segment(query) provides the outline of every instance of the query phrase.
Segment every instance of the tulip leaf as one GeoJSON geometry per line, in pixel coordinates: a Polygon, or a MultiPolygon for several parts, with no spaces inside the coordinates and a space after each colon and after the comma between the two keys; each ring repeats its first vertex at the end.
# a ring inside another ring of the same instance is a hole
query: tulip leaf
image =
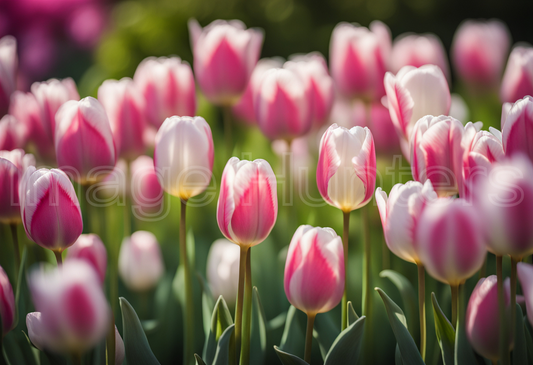
{"type": "Polygon", "coordinates": [[[431,294],[435,325],[435,329],[438,343],[441,350],[442,357],[444,365],[454,365],[455,343],[455,331],[452,325],[446,317],[440,307],[437,301],[436,297],[434,293],[431,294]]]}
{"type": "Polygon", "coordinates": [[[395,365],[403,365],[403,361],[402,357],[398,344],[396,344],[395,351],[395,365]]]}
{"type": "Polygon", "coordinates": [[[123,337],[125,348],[125,355],[128,365],[145,365],[160,364],[159,362],[153,354],[136,312],[130,304],[124,297],[119,298],[123,322],[123,337]]]}
{"type": "Polygon", "coordinates": [[[455,347],[455,365],[467,365],[476,364],[477,362],[475,354],[468,340],[466,335],[465,324],[465,315],[464,292],[464,285],[461,285],[459,289],[458,318],[459,317],[458,323],[458,327],[456,328],[455,347]]]}
{"type": "Polygon", "coordinates": [[[528,319],[527,316],[523,318],[523,322],[525,335],[526,344],[528,355],[528,363],[533,363],[533,339],[531,335],[530,329],[531,327],[528,319]]]}
{"type": "Polygon", "coordinates": [[[417,306],[416,299],[417,297],[416,292],[411,283],[406,277],[395,271],[391,270],[382,270],[379,275],[380,277],[387,278],[396,286],[400,293],[402,299],[404,312],[411,335],[413,336],[416,325],[415,321],[417,317],[417,306]]]}
{"type": "Polygon", "coordinates": [[[253,287],[252,297],[253,295],[252,312],[251,334],[250,347],[250,363],[256,365],[263,365],[266,357],[267,338],[266,319],[257,288],[258,287],[253,287]]]}
{"type": "Polygon", "coordinates": [[[195,353],[194,356],[196,361],[196,365],[206,365],[205,363],[200,356],[195,353]]]}
{"type": "Polygon", "coordinates": [[[298,311],[292,304],[288,311],[284,330],[279,348],[285,352],[292,353],[304,353],[304,334],[301,328],[300,323],[298,319],[298,311]]]}
{"type": "Polygon", "coordinates": [[[364,327],[366,318],[365,316],[361,317],[342,332],[339,335],[331,347],[331,348],[326,357],[324,365],[349,364],[354,364],[358,362],[360,352],[363,340],[364,327]]]}
{"type": "Polygon", "coordinates": [[[217,349],[217,344],[222,334],[227,328],[233,324],[231,314],[225,301],[222,296],[219,296],[212,313],[210,317],[211,318],[209,332],[207,336],[202,358],[209,365],[213,363],[217,349]]]}
{"type": "Polygon", "coordinates": [[[526,330],[524,327],[523,314],[520,305],[516,304],[515,330],[514,339],[514,348],[512,354],[513,364],[528,364],[528,355],[525,332],[526,330]]]}
{"type": "Polygon", "coordinates": [[[424,364],[414,340],[408,330],[405,315],[399,306],[390,299],[384,291],[379,288],[376,288],[385,306],[389,321],[398,344],[402,359],[404,363],[412,365],[418,364],[422,365],[424,364]]]}
{"type": "Polygon", "coordinates": [[[232,350],[234,346],[230,345],[232,341],[235,325],[233,324],[224,330],[218,341],[215,357],[213,361],[213,365],[228,365],[229,363],[230,351],[230,347],[232,350]]]}
{"type": "Polygon", "coordinates": [[[274,348],[276,352],[278,357],[282,363],[284,365],[308,365],[308,363],[296,356],[282,350],[276,346],[274,346],[274,348]]]}
{"type": "Polygon", "coordinates": [[[213,300],[213,296],[208,284],[204,278],[201,274],[197,272],[196,275],[201,287],[202,291],[202,317],[203,321],[204,333],[207,338],[210,332],[211,324],[211,314],[215,305],[213,300]]]}
{"type": "Polygon", "coordinates": [[[283,312],[278,315],[267,322],[267,332],[272,331],[274,331],[282,327],[286,322],[288,312],[283,312]]]}
{"type": "Polygon", "coordinates": [[[314,324],[314,329],[313,333],[319,345],[319,348],[323,359],[325,359],[332,345],[340,333],[339,329],[332,320],[328,313],[322,313],[317,315],[314,324]]]}
{"type": "Polygon", "coordinates": [[[19,317],[19,313],[26,313],[26,301],[28,290],[26,279],[25,270],[26,267],[27,251],[24,247],[23,251],[19,269],[17,279],[17,283],[15,293],[15,301],[17,309],[14,320],[13,328],[17,327],[20,319],[19,317]]]}
{"type": "Polygon", "coordinates": [[[360,318],[355,311],[353,307],[353,305],[351,301],[348,301],[347,306],[348,316],[348,326],[355,322],[360,318]]]}

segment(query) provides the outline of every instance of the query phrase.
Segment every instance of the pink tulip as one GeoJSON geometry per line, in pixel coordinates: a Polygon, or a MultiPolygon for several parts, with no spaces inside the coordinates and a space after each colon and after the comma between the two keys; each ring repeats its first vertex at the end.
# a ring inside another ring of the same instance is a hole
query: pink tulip
{"type": "Polygon", "coordinates": [[[144,107],[145,116],[150,123],[158,129],[165,119],[174,115],[183,116],[194,116],[196,111],[196,100],[195,83],[191,68],[188,63],[183,61],[178,57],[173,57],[169,58],[163,57],[158,58],[150,57],[143,60],[138,66],[133,79],[139,89],[145,100],[144,107]]]}
{"type": "Polygon", "coordinates": [[[504,124],[502,124],[502,140],[504,151],[507,156],[511,156],[522,153],[528,156],[533,162],[533,146],[531,142],[533,139],[533,97],[529,96],[528,95],[514,103],[507,113],[504,124]]]}
{"type": "Polygon", "coordinates": [[[470,85],[480,87],[489,87],[497,86],[500,79],[511,42],[511,37],[505,24],[497,20],[484,21],[466,20],[457,28],[452,45],[452,58],[455,68],[461,79],[470,85]]]}
{"type": "Polygon", "coordinates": [[[192,19],[188,23],[194,60],[194,69],[199,86],[209,101],[217,105],[230,106],[236,103],[245,90],[252,72],[259,58],[263,39],[263,32],[253,28],[247,29],[241,21],[237,20],[226,21],[222,20],[215,20],[203,29],[196,20],[192,19]]]}
{"type": "Polygon", "coordinates": [[[392,189],[388,198],[386,193],[379,186],[375,192],[376,201],[380,215],[387,246],[397,256],[406,261],[415,263],[417,265],[421,264],[416,241],[416,233],[419,219],[427,204],[438,198],[430,182],[428,179],[423,185],[420,182],[410,181],[405,184],[396,184],[392,189]]]}
{"type": "Polygon", "coordinates": [[[8,150],[8,151],[24,147],[27,132],[24,124],[20,123],[16,118],[11,115],[7,114],[0,121],[0,150],[8,150]]]}
{"type": "Polygon", "coordinates": [[[292,183],[297,192],[304,192],[308,187],[309,180],[308,177],[310,171],[309,167],[312,162],[312,154],[309,147],[310,141],[311,138],[305,137],[295,138],[289,145],[286,140],[276,140],[272,142],[271,146],[274,153],[279,157],[280,161],[289,153],[291,160],[290,165],[292,176],[292,183]]]}
{"type": "Polygon", "coordinates": [[[533,326],[533,266],[530,264],[518,262],[517,266],[517,270],[518,278],[520,281],[526,304],[528,320],[533,326]]]}
{"type": "Polygon", "coordinates": [[[395,76],[390,73],[386,73],[384,82],[387,95],[387,99],[388,107],[392,120],[401,139],[402,149],[406,158],[409,158],[409,143],[413,127],[419,119],[427,115],[447,115],[450,109],[451,101],[451,97],[446,79],[442,71],[438,66],[432,65],[426,65],[419,68],[408,66],[403,67],[395,76]]]}
{"type": "Polygon", "coordinates": [[[266,71],[263,76],[261,82],[254,99],[255,115],[259,127],[265,136],[272,140],[277,139],[284,139],[289,140],[304,135],[311,129],[313,114],[312,110],[310,85],[305,82],[296,72],[285,68],[278,68],[266,71]]]}
{"type": "Polygon", "coordinates": [[[330,228],[313,227],[308,225],[302,225],[296,231],[290,243],[285,267],[284,282],[285,293],[290,303],[297,308],[309,315],[327,312],[337,306],[343,296],[345,280],[344,251],[341,238],[330,228]]]}
{"type": "Polygon", "coordinates": [[[238,288],[239,267],[240,247],[225,239],[218,239],[210,246],[207,262],[207,279],[214,298],[216,299],[221,295],[230,306],[234,305],[236,301],[238,288]]]}
{"type": "Polygon", "coordinates": [[[462,284],[480,269],[486,257],[486,249],[481,221],[475,209],[463,199],[441,198],[427,205],[424,210],[417,224],[416,239],[420,258],[428,273],[434,278],[451,286],[456,286],[462,284]]]}
{"type": "MultiPolygon", "coordinates": [[[[427,179],[431,180],[433,186],[439,196],[446,196],[458,194],[463,195],[463,154],[464,150],[462,144],[463,135],[465,127],[457,120],[448,116],[443,116],[435,117],[431,115],[427,115],[419,120],[414,127],[411,137],[410,144],[412,173],[414,180],[424,183],[427,179]]],[[[473,127],[480,130],[480,124],[473,127]]]]}
{"type": "MultiPolygon", "coordinates": [[[[499,358],[499,337],[500,331],[498,303],[497,276],[492,275],[488,277],[480,279],[469,299],[466,315],[466,332],[468,340],[476,352],[488,359],[496,363],[499,358]]],[[[506,317],[508,322],[511,322],[510,299],[510,281],[508,277],[504,282],[504,292],[506,307],[506,317]]],[[[511,347],[513,336],[509,336],[509,347],[511,347]]]]}
{"type": "Polygon", "coordinates": [[[533,95],[533,47],[528,44],[519,44],[511,51],[503,77],[500,90],[500,99],[504,102],[509,102],[513,103],[527,95],[533,95]]]}
{"type": "Polygon", "coordinates": [[[219,197],[217,207],[217,220],[219,228],[226,238],[238,245],[251,247],[260,243],[268,236],[276,221],[278,209],[276,178],[271,167],[267,161],[259,159],[254,161],[240,160],[233,156],[228,162],[223,172],[219,197]]]}
{"type": "Polygon", "coordinates": [[[6,36],[0,39],[0,115],[7,113],[10,101],[10,97],[17,87],[16,81],[18,64],[17,51],[17,42],[15,38],[11,36],[6,36]]]}
{"type": "Polygon", "coordinates": [[[131,163],[131,194],[133,201],[133,208],[142,216],[148,213],[156,213],[160,212],[163,201],[163,190],[158,180],[158,177],[154,168],[154,163],[152,158],[142,155],[131,163]]]}
{"type": "Polygon", "coordinates": [[[95,234],[82,234],[74,244],[68,249],[67,256],[67,260],[77,259],[84,260],[91,264],[97,273],[101,283],[103,284],[105,280],[107,265],[107,252],[105,247],[99,236],[95,234]]]}
{"type": "Polygon", "coordinates": [[[2,338],[14,327],[15,321],[15,310],[16,312],[15,300],[12,287],[10,283],[7,275],[3,268],[0,265],[0,316],[2,323],[1,334],[2,338]]]}
{"type": "Polygon", "coordinates": [[[379,100],[385,93],[383,86],[383,80],[387,67],[391,45],[390,31],[385,24],[375,21],[370,24],[370,29],[355,24],[339,23],[333,31],[330,43],[330,69],[337,90],[346,98],[358,98],[372,101],[379,100]]]}
{"type": "Polygon", "coordinates": [[[156,135],[156,142],[154,154],[154,166],[162,188],[168,193],[181,199],[186,200],[199,194],[205,190],[211,179],[214,155],[214,147],[210,127],[203,117],[179,117],[175,116],[166,119],[156,135]]]}
{"type": "Polygon", "coordinates": [[[20,197],[22,221],[28,237],[41,246],[56,252],[61,252],[73,244],[78,238],[82,232],[83,225],[79,203],[73,186],[65,173],[58,169],[41,169],[37,170],[32,165],[25,172],[20,186],[21,192],[20,197]]]}
{"type": "Polygon", "coordinates": [[[155,236],[151,232],[143,231],[137,231],[129,237],[125,237],[122,243],[119,256],[119,273],[126,286],[132,290],[141,292],[150,290],[156,286],[164,272],[164,267],[159,244],[155,236]]]}
{"type": "Polygon", "coordinates": [[[349,130],[333,123],[324,134],[321,139],[317,172],[317,184],[320,194],[327,203],[340,209],[344,212],[348,213],[365,205],[371,200],[374,191],[376,176],[376,158],[372,134],[368,128],[354,127],[349,130]]]}
{"type": "Polygon", "coordinates": [[[73,179],[82,185],[93,184],[103,179],[113,168],[116,162],[115,149],[111,128],[105,110],[97,100],[90,96],[79,101],[72,100],[65,103],[56,114],[56,121],[55,146],[58,165],[62,170],[72,175],[73,179]]]}
{"type": "Polygon", "coordinates": [[[144,106],[144,101],[141,94],[137,89],[132,79],[128,78],[124,78],[118,81],[116,80],[107,80],[98,88],[98,100],[103,106],[108,116],[112,131],[116,149],[117,157],[122,157],[128,160],[132,160],[144,152],[145,148],[143,137],[145,126],[145,118],[143,114],[144,106]]]}
{"type": "Polygon", "coordinates": [[[69,260],[57,268],[47,271],[43,267],[33,270],[30,275],[29,282],[33,300],[37,313],[30,313],[26,319],[30,338],[37,346],[54,352],[66,354],[80,354],[94,347],[103,340],[108,330],[110,318],[110,310],[97,274],[93,267],[84,260],[69,260]]]}

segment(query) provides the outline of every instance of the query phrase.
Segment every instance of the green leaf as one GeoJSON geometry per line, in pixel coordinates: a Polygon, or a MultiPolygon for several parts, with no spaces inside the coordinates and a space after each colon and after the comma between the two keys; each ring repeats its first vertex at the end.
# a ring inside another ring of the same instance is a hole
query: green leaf
{"type": "Polygon", "coordinates": [[[278,315],[267,322],[267,330],[268,332],[277,330],[278,329],[282,327],[286,324],[287,314],[289,313],[285,312],[283,312],[278,315]]]}
{"type": "Polygon", "coordinates": [[[253,295],[252,312],[251,334],[250,351],[250,363],[256,365],[263,365],[265,360],[266,354],[267,339],[266,320],[263,307],[259,295],[257,288],[253,287],[252,297],[253,295]]]}
{"type": "Polygon", "coordinates": [[[409,280],[399,273],[395,271],[391,270],[383,270],[379,275],[384,278],[387,278],[396,286],[400,293],[402,300],[404,312],[406,317],[408,326],[411,330],[410,332],[413,337],[413,332],[416,328],[417,309],[417,305],[416,301],[418,297],[415,290],[409,280]]]}
{"type": "Polygon", "coordinates": [[[217,347],[217,343],[225,330],[233,324],[231,314],[225,301],[221,295],[215,304],[211,317],[209,333],[208,333],[202,357],[207,364],[212,364],[216,355],[217,347]]]}
{"type": "Polygon", "coordinates": [[[152,352],[145,334],[142,327],[139,319],[135,311],[128,301],[124,298],[120,296],[119,300],[122,313],[123,325],[123,337],[125,348],[125,355],[128,365],[151,365],[160,364],[152,352]]]}
{"type": "Polygon", "coordinates": [[[212,365],[229,365],[230,349],[230,345],[235,325],[233,324],[227,327],[220,337],[217,346],[215,357],[212,365]]]}
{"type": "Polygon", "coordinates": [[[395,351],[395,365],[403,365],[403,361],[402,357],[398,344],[396,344],[395,351]]]}
{"type": "Polygon", "coordinates": [[[319,348],[323,359],[325,359],[332,345],[340,333],[339,329],[332,320],[328,313],[317,314],[315,321],[313,334],[319,344],[319,348]]]}
{"type": "Polygon", "coordinates": [[[301,328],[298,318],[298,311],[292,304],[288,311],[284,330],[279,348],[288,353],[304,353],[304,334],[301,328]]]}
{"type": "Polygon", "coordinates": [[[17,283],[15,293],[15,301],[17,310],[15,314],[15,318],[13,328],[17,327],[19,320],[19,313],[26,313],[25,308],[25,304],[29,289],[28,289],[26,281],[25,271],[27,255],[27,251],[25,247],[23,250],[21,261],[17,278],[17,283]]]}
{"type": "Polygon", "coordinates": [[[360,351],[362,345],[363,339],[364,328],[366,317],[364,316],[352,324],[342,332],[339,335],[331,347],[331,348],[326,357],[324,365],[350,364],[354,364],[358,362],[360,351]]]}
{"type": "Polygon", "coordinates": [[[196,361],[196,365],[206,365],[205,363],[200,356],[195,353],[194,356],[196,361]]]}
{"type": "Polygon", "coordinates": [[[211,314],[213,310],[215,304],[213,300],[213,296],[208,284],[204,278],[201,274],[197,272],[196,275],[200,284],[202,291],[202,313],[204,332],[206,339],[208,336],[210,331],[211,325],[211,314]]]}
{"type": "Polygon", "coordinates": [[[531,336],[531,330],[530,332],[531,327],[527,317],[524,317],[523,322],[525,334],[526,343],[527,347],[529,362],[527,363],[533,363],[533,339],[531,336]]]}
{"type": "Polygon", "coordinates": [[[523,318],[523,314],[520,305],[516,303],[515,331],[514,340],[514,348],[512,354],[513,364],[528,364],[528,357],[527,348],[523,318]]]}
{"type": "Polygon", "coordinates": [[[455,341],[455,331],[452,325],[446,317],[440,307],[437,301],[436,297],[434,293],[431,294],[432,302],[435,325],[435,329],[437,338],[441,351],[443,361],[444,365],[454,365],[455,341]]]}
{"type": "Polygon", "coordinates": [[[353,307],[353,305],[351,301],[348,301],[347,305],[348,317],[348,325],[350,325],[355,322],[360,318],[355,311],[353,307]]]}
{"type": "Polygon", "coordinates": [[[385,306],[389,321],[398,344],[399,349],[404,363],[411,365],[419,364],[422,365],[424,364],[417,347],[407,328],[407,322],[404,314],[400,307],[390,299],[384,291],[379,288],[376,289],[381,297],[385,306]]]}
{"type": "Polygon", "coordinates": [[[284,365],[308,365],[308,363],[296,356],[282,350],[276,346],[274,346],[274,348],[276,352],[278,357],[282,363],[284,365]]]}
{"type": "Polygon", "coordinates": [[[459,316],[458,324],[458,328],[456,329],[455,348],[455,365],[467,365],[476,364],[477,362],[475,354],[468,340],[466,335],[465,324],[465,316],[464,293],[464,285],[461,285],[459,289],[458,318],[459,316]]]}

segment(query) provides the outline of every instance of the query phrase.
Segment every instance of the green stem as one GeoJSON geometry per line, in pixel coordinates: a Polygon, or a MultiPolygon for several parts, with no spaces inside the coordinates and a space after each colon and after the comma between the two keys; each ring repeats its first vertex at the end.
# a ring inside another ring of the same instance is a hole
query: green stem
{"type": "Polygon", "coordinates": [[[53,251],[56,258],[57,263],[58,267],[61,266],[63,262],[62,257],[62,252],[60,251],[53,251]]]}
{"type": "Polygon", "coordinates": [[[341,331],[347,328],[348,323],[347,316],[347,282],[348,274],[347,276],[348,262],[348,252],[349,232],[350,212],[343,212],[343,237],[342,237],[344,252],[345,279],[344,291],[342,299],[341,329],[341,331]]]}
{"type": "Polygon", "coordinates": [[[423,264],[417,264],[418,272],[418,288],[419,310],[420,332],[420,353],[423,360],[425,362],[426,350],[426,319],[425,296],[425,270],[423,264]]]}
{"type": "Polygon", "coordinates": [[[510,281],[511,287],[510,289],[511,293],[510,303],[511,309],[510,331],[513,335],[515,328],[516,305],[517,280],[517,263],[521,260],[517,260],[511,257],[511,277],[510,281]]]}
{"type": "Polygon", "coordinates": [[[371,272],[370,268],[371,264],[371,252],[369,232],[369,226],[368,211],[367,207],[363,207],[362,210],[363,235],[364,247],[363,276],[363,301],[362,314],[367,316],[367,322],[371,308],[371,272]]]}
{"type": "Polygon", "coordinates": [[[226,152],[229,159],[232,156],[233,152],[232,129],[233,127],[232,118],[232,113],[231,106],[225,106],[221,109],[223,109],[223,115],[224,133],[226,152]]]}
{"type": "Polygon", "coordinates": [[[309,365],[311,362],[312,348],[313,332],[313,328],[316,315],[317,314],[313,314],[309,313],[308,315],[307,313],[307,327],[306,331],[305,348],[305,352],[304,359],[309,365]]]}
{"type": "Polygon", "coordinates": [[[479,272],[479,276],[478,280],[482,278],[486,277],[486,273],[487,259],[487,254],[485,254],[485,258],[484,259],[483,264],[479,272]]]}
{"type": "Polygon", "coordinates": [[[252,312],[252,285],[251,262],[251,249],[248,249],[246,261],[246,273],[245,282],[244,303],[244,307],[242,336],[240,360],[240,365],[249,365],[250,353],[251,320],[252,312]]]}
{"type": "Polygon", "coordinates": [[[455,329],[457,329],[457,319],[458,299],[458,292],[459,286],[457,285],[450,285],[451,291],[451,298],[452,304],[451,302],[452,308],[452,324],[455,329]]]}
{"type": "Polygon", "coordinates": [[[124,209],[123,218],[124,216],[123,224],[124,232],[123,236],[126,237],[130,236],[132,234],[131,217],[131,212],[132,212],[130,195],[131,191],[130,180],[130,162],[126,161],[125,181],[124,204],[124,209]]]}
{"type": "Polygon", "coordinates": [[[288,148],[286,153],[283,156],[283,162],[285,182],[284,187],[283,204],[289,207],[292,206],[293,201],[292,200],[292,171],[291,164],[292,160],[291,155],[291,149],[292,141],[287,139],[287,144],[288,148]]]}
{"type": "Polygon", "coordinates": [[[238,285],[238,291],[236,308],[235,321],[235,356],[237,359],[240,355],[241,347],[241,338],[243,314],[244,290],[245,279],[246,263],[249,247],[244,246],[240,246],[239,274],[238,285]]]}
{"type": "Polygon", "coordinates": [[[10,226],[12,236],[14,253],[15,259],[15,267],[16,273],[15,277],[17,277],[20,269],[21,261],[20,251],[18,237],[17,228],[17,224],[13,223],[10,226]]]}
{"type": "Polygon", "coordinates": [[[81,354],[77,353],[76,353],[72,355],[72,361],[74,365],[81,365],[81,354]]]}
{"type": "Polygon", "coordinates": [[[180,265],[182,265],[184,269],[185,291],[185,304],[183,312],[183,318],[185,326],[184,341],[184,359],[183,364],[187,365],[194,364],[194,306],[192,286],[192,280],[189,259],[188,261],[186,242],[186,207],[187,201],[182,199],[181,202],[180,229],[180,265]]]}
{"type": "Polygon", "coordinates": [[[508,344],[508,334],[507,321],[505,313],[505,303],[503,287],[503,260],[502,256],[496,256],[497,266],[497,282],[498,300],[500,332],[499,343],[499,349],[500,361],[502,365],[510,365],[510,360],[508,344]]]}

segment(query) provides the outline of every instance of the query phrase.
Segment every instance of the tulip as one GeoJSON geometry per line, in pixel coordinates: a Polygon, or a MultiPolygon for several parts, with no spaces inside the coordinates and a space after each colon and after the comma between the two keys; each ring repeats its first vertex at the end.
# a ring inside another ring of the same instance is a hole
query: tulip
{"type": "Polygon", "coordinates": [[[154,165],[162,188],[168,193],[185,201],[199,194],[205,190],[211,179],[214,155],[214,147],[210,127],[202,117],[179,117],[175,116],[166,119],[156,135],[156,142],[154,154],[154,165]]]}
{"type": "Polygon", "coordinates": [[[156,213],[160,212],[163,200],[163,190],[159,182],[158,177],[154,168],[154,163],[152,158],[142,155],[132,162],[131,167],[131,193],[133,201],[133,207],[143,216],[151,212],[156,213]]]}
{"type": "Polygon", "coordinates": [[[533,326],[533,266],[529,264],[525,263],[517,263],[517,273],[521,284],[522,290],[524,294],[526,304],[528,320],[533,326]]]}
{"type": "Polygon", "coordinates": [[[83,185],[96,183],[112,170],[116,161],[113,137],[105,110],[97,100],[90,96],[79,101],[72,100],[67,102],[57,111],[56,118],[55,149],[59,168],[71,174],[75,181],[83,185]]]}
{"type": "Polygon", "coordinates": [[[16,312],[15,300],[12,287],[10,283],[7,275],[3,268],[0,265],[0,316],[2,323],[2,332],[0,334],[2,338],[14,327],[15,323],[15,310],[16,312]]]}
{"type": "Polygon", "coordinates": [[[146,118],[154,127],[159,128],[165,119],[174,115],[185,116],[191,116],[195,115],[196,109],[196,102],[195,83],[191,68],[188,63],[183,61],[178,57],[162,57],[158,58],[150,57],[143,60],[138,66],[133,79],[144,98],[144,111],[146,118]]]}
{"type": "Polygon", "coordinates": [[[223,296],[225,300],[230,306],[234,305],[237,297],[239,268],[239,259],[240,251],[238,246],[225,239],[217,239],[211,246],[207,260],[207,280],[211,289],[214,299],[218,298],[219,296],[223,296]]]}
{"type": "Polygon", "coordinates": [[[124,197],[130,193],[130,188],[127,183],[126,175],[128,168],[127,162],[123,159],[119,159],[116,164],[112,172],[105,176],[103,180],[97,184],[97,191],[100,193],[106,198],[106,202],[117,201],[123,201],[124,197]]]}
{"type": "Polygon", "coordinates": [[[482,21],[470,20],[465,20],[457,29],[455,33],[452,45],[452,60],[455,68],[461,79],[471,86],[484,87],[491,87],[496,86],[500,79],[511,42],[511,38],[508,30],[505,24],[497,20],[482,21]]]}
{"type": "Polygon", "coordinates": [[[37,170],[31,165],[26,171],[22,179],[20,190],[21,194],[20,199],[22,220],[27,236],[41,246],[53,250],[59,263],[61,260],[61,252],[76,242],[82,232],[83,224],[79,203],[73,186],[65,173],[58,169],[41,169],[37,170]]]}
{"type": "MultiPolygon", "coordinates": [[[[462,141],[465,127],[457,119],[447,116],[435,117],[429,114],[419,120],[414,127],[410,142],[412,174],[414,179],[422,183],[429,179],[439,196],[445,196],[463,194],[463,150],[462,141]]],[[[472,128],[480,129],[481,125],[476,123],[472,128]]]]}
{"type": "MultiPolygon", "coordinates": [[[[466,334],[469,341],[476,352],[497,364],[499,357],[498,347],[499,345],[499,336],[501,329],[498,319],[498,300],[497,277],[492,275],[479,281],[471,295],[468,304],[466,315],[466,334]]],[[[507,278],[503,284],[505,293],[506,320],[510,322],[510,282],[507,278]]],[[[509,348],[512,346],[513,336],[508,337],[509,344],[509,348]]]]}
{"type": "Polygon", "coordinates": [[[84,260],[70,260],[53,270],[45,271],[43,267],[32,271],[29,278],[29,284],[35,308],[41,315],[34,313],[27,316],[27,322],[30,339],[39,347],[58,353],[79,355],[95,346],[104,338],[108,328],[111,313],[97,274],[93,267],[84,260]]]}
{"type": "Polygon", "coordinates": [[[533,47],[528,44],[519,44],[511,51],[503,77],[500,90],[500,99],[504,102],[509,102],[513,103],[527,95],[533,95],[533,47]]]}
{"type": "Polygon", "coordinates": [[[116,149],[117,157],[122,157],[128,160],[132,160],[144,152],[145,148],[143,137],[145,126],[145,118],[143,114],[144,106],[144,101],[133,80],[129,78],[123,78],[120,80],[105,80],[98,90],[98,100],[103,106],[108,116],[112,131],[116,149]]]}
{"type": "Polygon", "coordinates": [[[99,236],[95,234],[82,234],[74,244],[68,249],[67,256],[67,260],[77,259],[84,260],[92,265],[98,276],[102,285],[104,284],[107,266],[107,252],[105,247],[99,236]]]}
{"type": "Polygon", "coordinates": [[[17,83],[16,80],[18,64],[17,51],[17,43],[15,38],[11,36],[5,36],[0,39],[0,115],[7,113],[10,101],[10,97],[17,87],[17,83]]]}
{"type": "Polygon", "coordinates": [[[400,137],[402,145],[402,150],[407,159],[409,156],[409,143],[413,127],[419,119],[427,115],[447,115],[450,109],[451,101],[451,97],[446,79],[442,71],[438,66],[432,65],[427,65],[417,68],[410,66],[403,67],[395,76],[390,73],[386,73],[384,82],[387,96],[388,108],[393,122],[400,137]]]}
{"type": "Polygon", "coordinates": [[[333,31],[330,43],[330,69],[337,90],[346,98],[357,98],[372,101],[379,100],[385,93],[383,86],[383,78],[385,74],[391,46],[391,40],[390,31],[385,24],[375,21],[370,24],[370,29],[355,24],[339,23],[333,31]]]}
{"type": "Polygon", "coordinates": [[[226,21],[216,20],[202,29],[196,20],[192,19],[188,22],[191,43],[194,59],[194,69],[197,81],[202,91],[210,102],[222,106],[230,106],[236,103],[245,90],[252,72],[259,58],[263,39],[263,32],[253,28],[247,29],[241,21],[237,20],[226,21]]]}
{"type": "Polygon", "coordinates": [[[502,138],[503,148],[507,156],[513,156],[521,153],[527,155],[533,162],[533,147],[530,142],[533,137],[533,97],[529,96],[525,96],[524,98],[517,101],[508,111],[504,119],[502,117],[502,138]]]}
{"type": "Polygon", "coordinates": [[[11,115],[7,114],[0,121],[0,150],[13,150],[17,148],[21,148],[24,146],[26,137],[26,129],[24,125],[11,115]]]}

